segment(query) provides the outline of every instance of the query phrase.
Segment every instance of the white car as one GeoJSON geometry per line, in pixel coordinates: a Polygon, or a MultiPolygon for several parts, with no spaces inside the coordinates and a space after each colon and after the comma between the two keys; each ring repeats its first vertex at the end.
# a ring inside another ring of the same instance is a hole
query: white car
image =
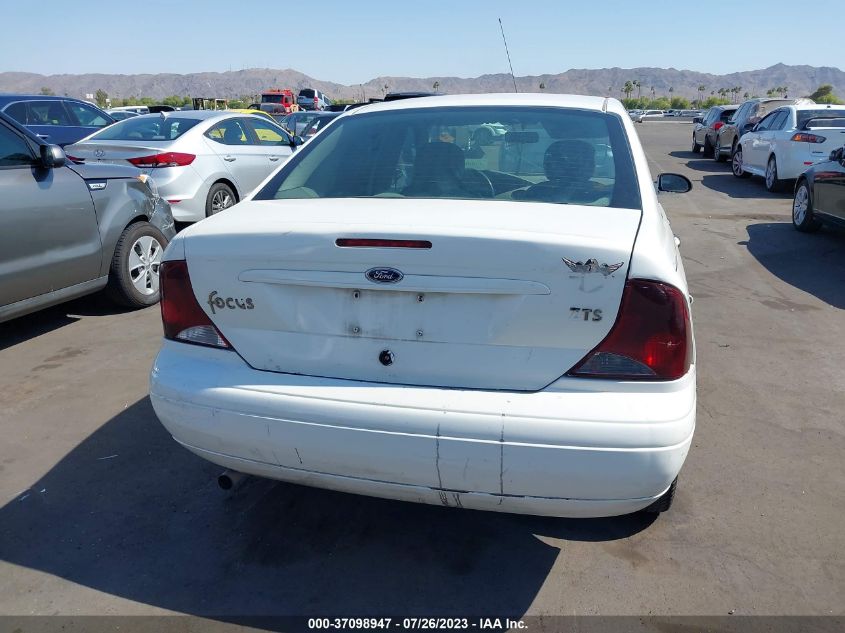
{"type": "Polygon", "coordinates": [[[232,206],[245,197],[279,166],[288,159],[301,141],[265,117],[225,111],[189,110],[136,116],[113,124],[65,148],[69,158],[76,163],[111,163],[135,166],[154,177],[160,195],[170,203],[175,221],[194,222],[232,206]]]}
{"type": "Polygon", "coordinates": [[[150,399],[163,426],[187,449],[232,471],[347,492],[455,507],[556,516],[606,516],[668,509],[694,433],[696,410],[695,357],[687,282],[675,240],[656,190],[686,192],[692,185],[682,176],[663,174],[655,186],[634,127],[618,100],[595,97],[537,94],[434,96],[365,106],[344,115],[305,145],[234,213],[223,213],[183,230],[170,244],[160,271],[165,338],[151,372],[150,399]],[[493,124],[508,128],[501,143],[472,147],[474,129],[493,124]]]}
{"type": "Polygon", "coordinates": [[[637,122],[641,123],[648,120],[663,119],[665,115],[664,111],[660,110],[645,110],[635,116],[633,120],[637,122]]]}
{"type": "Polygon", "coordinates": [[[831,151],[845,144],[845,105],[802,104],[783,106],[771,112],[758,122],[751,130],[742,135],[732,156],[732,172],[736,177],[763,176],[768,191],[780,191],[788,180],[794,180],[814,164],[828,160],[831,151]]]}

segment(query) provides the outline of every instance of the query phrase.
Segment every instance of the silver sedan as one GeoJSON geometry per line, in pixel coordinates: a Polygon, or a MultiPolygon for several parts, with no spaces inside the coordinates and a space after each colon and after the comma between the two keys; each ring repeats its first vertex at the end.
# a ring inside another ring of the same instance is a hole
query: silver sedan
{"type": "Polygon", "coordinates": [[[257,116],[225,111],[179,111],[133,117],[109,126],[66,148],[69,158],[76,163],[107,163],[133,165],[154,176],[160,195],[170,203],[175,221],[194,222],[232,206],[249,194],[272,172],[289,158],[300,141],[272,122],[257,116]]]}

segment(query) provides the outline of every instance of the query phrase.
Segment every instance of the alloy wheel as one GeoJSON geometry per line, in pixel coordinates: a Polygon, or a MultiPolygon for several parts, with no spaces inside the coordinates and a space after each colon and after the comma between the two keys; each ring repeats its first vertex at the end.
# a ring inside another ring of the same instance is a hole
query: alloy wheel
{"type": "Polygon", "coordinates": [[[216,213],[232,206],[233,206],[234,202],[233,198],[227,191],[219,190],[213,194],[211,206],[212,206],[212,213],[216,213]]]}
{"type": "Polygon", "coordinates": [[[793,217],[795,225],[799,225],[803,224],[807,214],[809,206],[809,192],[806,184],[801,184],[796,192],[793,204],[793,217]]]}
{"type": "Polygon", "coordinates": [[[774,187],[776,180],[776,164],[774,158],[770,158],[770,159],[767,165],[765,176],[765,181],[767,189],[772,190],[774,187]]]}
{"type": "Polygon", "coordinates": [[[159,291],[159,272],[163,250],[161,244],[153,236],[142,236],[134,242],[129,252],[128,266],[131,282],[138,292],[146,296],[154,294],[159,291]]]}
{"type": "Polygon", "coordinates": [[[740,146],[733,152],[732,163],[732,170],[735,176],[740,176],[743,174],[742,163],[742,150],[740,146]]]}

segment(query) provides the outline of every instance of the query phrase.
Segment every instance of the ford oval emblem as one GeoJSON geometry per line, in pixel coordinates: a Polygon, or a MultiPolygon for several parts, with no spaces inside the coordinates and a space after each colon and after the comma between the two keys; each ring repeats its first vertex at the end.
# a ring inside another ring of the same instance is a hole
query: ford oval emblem
{"type": "Polygon", "coordinates": [[[373,268],[365,271],[365,276],[369,281],[382,284],[387,283],[398,283],[405,277],[401,271],[391,268],[373,268]]]}

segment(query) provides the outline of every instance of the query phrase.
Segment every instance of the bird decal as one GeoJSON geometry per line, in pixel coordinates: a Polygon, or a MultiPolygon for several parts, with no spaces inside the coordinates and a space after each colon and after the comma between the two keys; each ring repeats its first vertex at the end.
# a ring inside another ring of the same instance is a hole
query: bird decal
{"type": "Polygon", "coordinates": [[[606,277],[612,274],[623,266],[625,262],[621,262],[614,264],[601,264],[594,258],[589,258],[586,262],[574,261],[564,257],[562,260],[573,273],[589,274],[590,273],[600,273],[606,277]]]}

